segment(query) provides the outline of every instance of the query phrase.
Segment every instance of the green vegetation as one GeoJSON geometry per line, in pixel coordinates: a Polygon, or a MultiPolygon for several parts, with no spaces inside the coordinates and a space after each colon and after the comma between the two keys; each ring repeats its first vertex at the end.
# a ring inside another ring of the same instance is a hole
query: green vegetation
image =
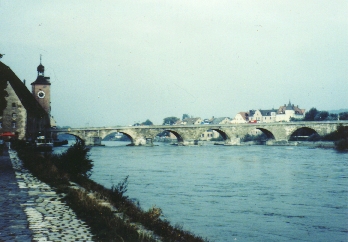
{"type": "Polygon", "coordinates": [[[89,159],[89,153],[90,148],[86,147],[84,141],[77,139],[76,138],[76,142],[68,149],[60,155],[53,155],[50,157],[56,167],[62,171],[65,172],[74,177],[80,176],[84,176],[88,177],[91,175],[91,171],[93,167],[93,161],[89,159]]]}
{"type": "Polygon", "coordinates": [[[127,193],[128,176],[117,185],[109,189],[106,188],[88,178],[92,162],[87,155],[89,150],[82,141],[76,145],[72,146],[65,152],[60,155],[41,154],[35,151],[23,141],[16,141],[10,146],[17,150],[19,157],[30,172],[44,182],[56,188],[56,192],[62,192],[66,194],[64,199],[69,206],[74,210],[79,218],[83,220],[90,226],[96,241],[155,241],[155,239],[143,233],[137,231],[135,224],[140,224],[160,237],[162,241],[204,241],[204,239],[194,235],[175,226],[170,225],[168,221],[162,219],[162,209],[154,207],[147,211],[143,211],[138,204],[136,204],[123,194],[127,193]],[[98,200],[105,200],[118,210],[114,212],[110,207],[101,206],[98,200]],[[83,188],[78,190],[70,187],[70,181],[73,181],[83,188]],[[75,164],[72,169],[65,167],[69,164],[64,164],[67,160],[75,164]],[[81,161],[73,161],[73,157],[81,161]],[[115,212],[120,215],[116,217],[115,212]]]}
{"type": "Polygon", "coordinates": [[[290,141],[300,140],[303,141],[313,141],[311,142],[320,141],[333,141],[337,150],[347,150],[348,148],[348,126],[343,126],[341,123],[337,128],[337,130],[331,133],[324,136],[321,136],[313,130],[309,129],[300,129],[295,132],[291,138],[290,141]]]}
{"type": "Polygon", "coordinates": [[[141,123],[141,125],[153,125],[153,124],[148,118],[146,121],[141,123]]]}
{"type": "Polygon", "coordinates": [[[348,150],[348,126],[339,125],[336,131],[329,134],[323,137],[323,140],[334,141],[335,147],[336,149],[341,151],[346,150],[348,150]]]}
{"type": "Polygon", "coordinates": [[[191,117],[187,114],[183,114],[182,119],[183,120],[185,120],[186,119],[191,117]]]}
{"type": "Polygon", "coordinates": [[[291,118],[291,121],[334,121],[339,119],[340,120],[348,120],[348,112],[342,112],[338,114],[334,113],[330,113],[326,111],[320,111],[313,107],[309,111],[305,113],[305,117],[303,119],[299,119],[291,118]]]}
{"type": "Polygon", "coordinates": [[[263,133],[262,134],[256,135],[252,135],[248,134],[243,137],[242,141],[244,142],[253,141],[260,142],[266,140],[267,140],[267,136],[263,133]]]}
{"type": "Polygon", "coordinates": [[[164,125],[172,125],[178,121],[180,119],[176,117],[166,117],[165,119],[164,117],[163,124],[164,125]]]}

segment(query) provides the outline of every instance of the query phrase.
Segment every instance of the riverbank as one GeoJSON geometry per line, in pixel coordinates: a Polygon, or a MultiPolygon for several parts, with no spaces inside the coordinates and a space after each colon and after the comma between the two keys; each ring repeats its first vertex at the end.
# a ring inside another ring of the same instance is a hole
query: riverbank
{"type": "Polygon", "coordinates": [[[0,224],[0,241],[93,241],[93,236],[89,228],[82,220],[78,219],[75,213],[61,200],[65,194],[57,194],[54,189],[45,183],[40,181],[24,168],[22,163],[18,158],[16,152],[12,150],[6,151],[0,158],[1,197],[0,216],[2,218],[0,224]]]}
{"type": "Polygon", "coordinates": [[[161,219],[161,209],[154,207],[145,212],[143,210],[122,194],[127,190],[122,190],[126,185],[125,181],[112,189],[108,189],[82,176],[70,177],[70,175],[58,170],[52,162],[53,157],[46,155],[42,156],[37,153],[30,151],[19,150],[19,156],[23,161],[32,174],[39,177],[39,179],[48,183],[58,193],[62,196],[61,200],[65,202],[75,212],[77,217],[82,220],[90,227],[96,241],[199,241],[204,241],[203,239],[179,228],[171,226],[169,222],[161,219]]]}

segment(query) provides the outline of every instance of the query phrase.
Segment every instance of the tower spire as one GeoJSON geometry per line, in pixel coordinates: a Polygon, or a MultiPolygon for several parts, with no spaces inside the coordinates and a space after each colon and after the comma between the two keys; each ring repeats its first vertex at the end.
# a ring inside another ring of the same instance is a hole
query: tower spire
{"type": "Polygon", "coordinates": [[[42,75],[40,76],[44,76],[44,67],[41,62],[42,62],[42,56],[40,53],[40,63],[38,67],[37,66],[38,76],[42,75]]]}

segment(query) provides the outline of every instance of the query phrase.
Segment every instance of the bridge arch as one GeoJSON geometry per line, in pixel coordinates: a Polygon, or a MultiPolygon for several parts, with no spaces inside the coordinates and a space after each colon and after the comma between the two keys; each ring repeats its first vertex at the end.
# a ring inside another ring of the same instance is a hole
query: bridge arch
{"type": "Polygon", "coordinates": [[[267,129],[263,128],[255,128],[263,132],[267,137],[267,139],[271,140],[269,139],[275,139],[275,137],[273,133],[267,129]]]}
{"type": "Polygon", "coordinates": [[[74,133],[66,132],[59,132],[61,133],[57,133],[57,139],[59,135],[64,135],[64,134],[73,136],[77,139],[81,141],[86,141],[79,135],[74,133]]]}
{"type": "Polygon", "coordinates": [[[303,127],[301,127],[295,130],[289,135],[289,139],[287,139],[291,141],[294,140],[307,140],[307,138],[313,135],[319,135],[317,130],[313,129],[315,128],[303,127]]]}
{"type": "Polygon", "coordinates": [[[183,143],[184,141],[183,137],[181,136],[183,135],[181,135],[177,132],[173,130],[169,129],[165,129],[165,131],[169,132],[173,134],[174,134],[177,139],[178,143],[183,143]]]}
{"type": "Polygon", "coordinates": [[[227,133],[220,129],[216,128],[212,128],[211,130],[213,130],[219,133],[220,135],[224,140],[225,141],[229,139],[229,135],[228,137],[227,133]]]}
{"type": "Polygon", "coordinates": [[[135,138],[134,135],[130,134],[130,132],[119,130],[109,130],[111,131],[103,132],[101,134],[101,139],[103,139],[109,135],[115,133],[121,133],[129,138],[129,139],[131,143],[131,144],[135,144],[134,143],[135,138]]]}

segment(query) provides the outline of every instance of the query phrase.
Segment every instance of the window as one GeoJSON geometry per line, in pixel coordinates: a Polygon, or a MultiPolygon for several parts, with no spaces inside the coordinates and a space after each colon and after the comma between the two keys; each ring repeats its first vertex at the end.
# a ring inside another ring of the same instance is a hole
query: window
{"type": "Polygon", "coordinates": [[[12,113],[12,118],[16,118],[17,116],[17,114],[16,113],[12,113]]]}
{"type": "Polygon", "coordinates": [[[12,128],[16,128],[16,122],[12,122],[12,128]]]}
{"type": "Polygon", "coordinates": [[[17,107],[16,103],[12,103],[12,109],[15,109],[17,107]]]}

